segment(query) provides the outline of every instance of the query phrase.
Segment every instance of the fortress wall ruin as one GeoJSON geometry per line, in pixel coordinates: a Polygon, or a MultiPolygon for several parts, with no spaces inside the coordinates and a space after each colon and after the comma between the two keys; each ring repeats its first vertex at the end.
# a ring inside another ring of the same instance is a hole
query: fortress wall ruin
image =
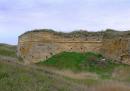
{"type": "Polygon", "coordinates": [[[130,39],[128,38],[115,38],[111,39],[104,39],[102,48],[102,52],[101,53],[105,56],[114,60],[116,60],[126,64],[130,64],[130,39]]]}
{"type": "Polygon", "coordinates": [[[90,40],[85,40],[85,38],[75,38],[73,37],[71,38],[60,36],[50,32],[31,32],[26,34],[25,34],[19,37],[18,48],[18,52],[19,56],[20,56],[24,59],[25,63],[34,63],[42,60],[46,60],[47,58],[51,57],[51,56],[64,51],[71,52],[87,52],[89,51],[100,52],[101,47],[102,45],[102,41],[92,38],[94,37],[90,38],[88,39],[90,40]]]}
{"type": "Polygon", "coordinates": [[[85,37],[75,35],[75,36],[66,35],[54,32],[44,31],[34,31],[36,32],[31,31],[33,32],[28,32],[20,36],[19,35],[18,48],[18,55],[24,59],[25,64],[36,63],[40,61],[43,61],[49,58],[54,55],[64,51],[71,52],[88,52],[90,51],[100,53],[104,55],[106,57],[110,58],[114,60],[122,61],[124,63],[130,64],[130,58],[129,54],[130,50],[130,44],[129,37],[120,37],[120,36],[112,38],[107,38],[106,35],[102,34],[97,36],[93,35],[94,36],[83,36],[85,37]]]}

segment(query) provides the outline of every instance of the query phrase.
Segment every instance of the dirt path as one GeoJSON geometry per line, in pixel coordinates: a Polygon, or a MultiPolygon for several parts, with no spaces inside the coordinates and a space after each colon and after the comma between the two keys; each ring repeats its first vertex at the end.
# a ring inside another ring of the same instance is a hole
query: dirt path
{"type": "Polygon", "coordinates": [[[80,80],[87,79],[98,79],[99,78],[97,74],[96,73],[84,72],[75,72],[68,70],[59,70],[54,68],[48,67],[44,67],[46,66],[40,68],[46,69],[54,73],[67,77],[80,80]]]}
{"type": "Polygon", "coordinates": [[[69,70],[65,70],[61,71],[56,70],[55,72],[61,75],[75,79],[87,79],[85,78],[90,79],[92,78],[93,79],[98,79],[98,75],[94,74],[95,73],[83,72],[75,73],[69,70]]]}

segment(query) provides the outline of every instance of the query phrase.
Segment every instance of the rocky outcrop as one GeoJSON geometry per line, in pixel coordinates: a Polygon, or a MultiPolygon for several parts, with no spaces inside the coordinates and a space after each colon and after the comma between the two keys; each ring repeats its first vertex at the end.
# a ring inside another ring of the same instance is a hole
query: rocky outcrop
{"type": "Polygon", "coordinates": [[[36,30],[27,32],[19,36],[18,47],[18,55],[24,59],[24,61],[26,64],[39,62],[39,61],[43,61],[56,54],[64,51],[68,51],[81,52],[86,52],[91,51],[100,53],[107,57],[111,58],[115,60],[120,60],[124,62],[125,63],[129,63],[129,50],[130,48],[129,34],[128,30],[127,32],[119,33],[118,31],[113,33],[113,31],[99,32],[93,32],[81,31],[77,31],[69,33],[56,32],[52,30],[48,30],[42,29],[44,30],[36,30]],[[109,36],[111,35],[112,37],[109,36]]]}

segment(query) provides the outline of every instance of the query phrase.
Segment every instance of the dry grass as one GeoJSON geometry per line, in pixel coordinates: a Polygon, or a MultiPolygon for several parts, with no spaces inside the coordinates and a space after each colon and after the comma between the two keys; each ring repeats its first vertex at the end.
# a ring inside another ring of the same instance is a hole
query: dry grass
{"type": "Polygon", "coordinates": [[[1,57],[0,55],[0,91],[130,91],[130,83],[129,85],[130,79],[130,67],[126,66],[122,66],[114,69],[114,70],[112,73],[112,79],[108,79],[106,80],[99,78],[97,74],[88,72],[76,72],[76,73],[69,70],[59,70],[52,68],[35,66],[33,65],[26,66],[18,63],[17,58],[15,58],[11,56],[2,55],[1,57]]]}
{"type": "MultiPolygon", "coordinates": [[[[31,65],[29,66],[25,66],[20,64],[8,63],[4,62],[0,62],[0,73],[5,73],[8,75],[3,75],[0,81],[0,91],[130,91],[130,85],[127,84],[121,81],[107,80],[103,80],[99,79],[97,80],[101,80],[100,82],[92,84],[85,84],[82,82],[86,81],[90,83],[91,83],[91,80],[89,80],[83,79],[85,74],[85,76],[89,74],[81,73],[74,73],[70,71],[58,72],[59,73],[58,75],[56,71],[54,72],[55,69],[53,69],[53,70],[39,67],[31,65]],[[67,76],[69,79],[67,79],[63,76],[67,76]],[[75,82],[74,80],[70,80],[71,78],[75,79],[75,82]],[[81,75],[81,79],[78,78],[80,78],[81,75]],[[61,74],[62,72],[62,76],[61,74]],[[78,81],[80,80],[80,82],[78,81]]],[[[92,73],[91,75],[93,75],[92,73]]]]}
{"type": "Polygon", "coordinates": [[[124,67],[120,67],[116,68],[115,69],[112,74],[112,77],[115,79],[123,81],[127,81],[130,82],[130,77],[129,79],[130,75],[130,67],[128,66],[124,67]]]}
{"type": "Polygon", "coordinates": [[[89,91],[130,91],[130,87],[127,85],[123,83],[112,81],[109,82],[108,80],[107,82],[100,84],[90,89],[92,90],[89,91]]]}

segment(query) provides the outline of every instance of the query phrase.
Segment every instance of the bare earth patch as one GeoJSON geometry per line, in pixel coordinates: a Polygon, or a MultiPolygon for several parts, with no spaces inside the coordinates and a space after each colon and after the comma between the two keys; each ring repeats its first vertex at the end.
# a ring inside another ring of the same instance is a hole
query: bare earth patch
{"type": "Polygon", "coordinates": [[[58,71],[60,70],[55,70],[55,73],[57,73],[61,75],[75,79],[84,79],[88,78],[86,79],[91,78],[98,79],[98,75],[94,74],[95,73],[85,72],[80,72],[76,73],[69,70],[64,70],[58,71]]]}

